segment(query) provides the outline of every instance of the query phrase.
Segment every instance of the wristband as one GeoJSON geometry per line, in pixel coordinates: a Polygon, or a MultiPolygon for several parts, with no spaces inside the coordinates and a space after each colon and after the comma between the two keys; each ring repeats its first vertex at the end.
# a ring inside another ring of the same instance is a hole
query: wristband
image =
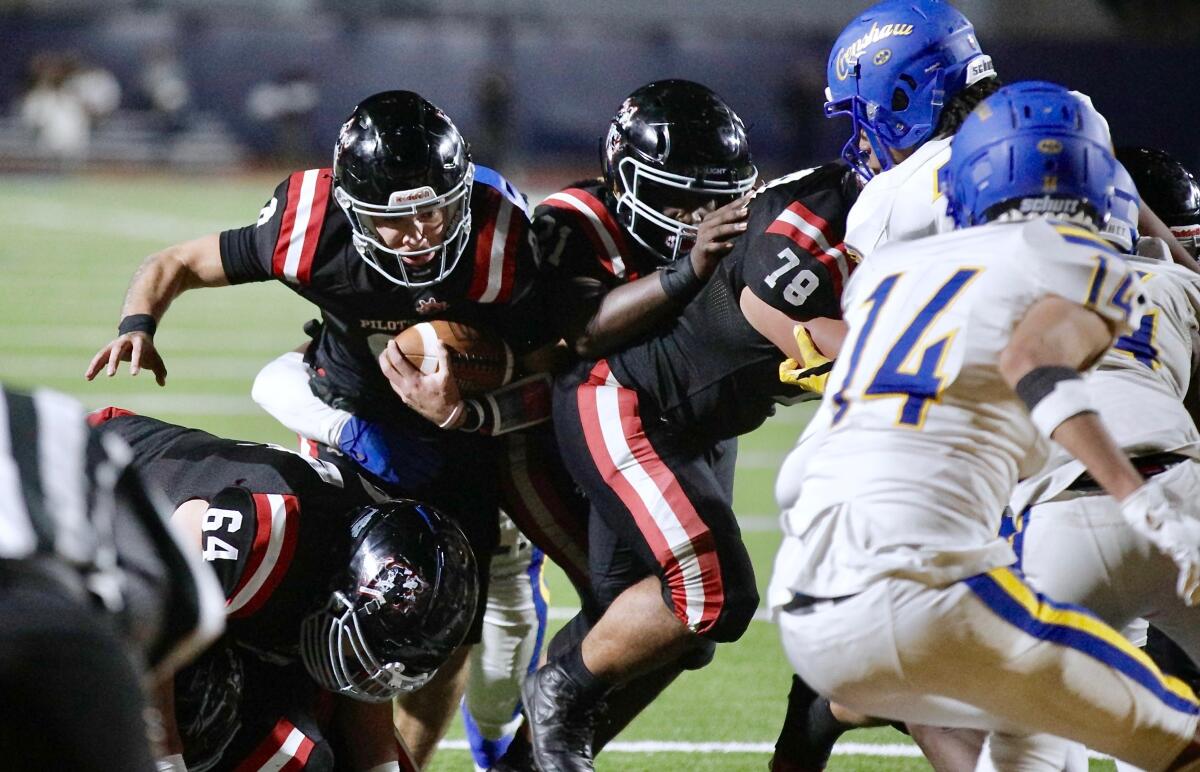
{"type": "Polygon", "coordinates": [[[678,259],[658,270],[661,287],[670,299],[678,302],[685,303],[689,301],[703,288],[705,281],[696,274],[690,255],[685,255],[678,259]]]}
{"type": "Polygon", "coordinates": [[[458,419],[463,412],[465,408],[464,402],[459,401],[452,410],[445,420],[438,424],[438,428],[442,429],[446,429],[458,419]]]}
{"type": "Polygon", "coordinates": [[[1018,381],[1015,391],[1029,410],[1032,421],[1044,436],[1050,437],[1059,425],[1073,416],[1088,412],[1095,412],[1086,385],[1078,372],[1071,368],[1058,366],[1036,367],[1018,381]]]}
{"type": "Polygon", "coordinates": [[[476,400],[470,399],[464,401],[466,416],[464,422],[459,428],[460,431],[469,432],[478,432],[483,428],[486,421],[486,417],[484,409],[481,403],[476,400]]]}
{"type": "Polygon", "coordinates": [[[143,332],[151,337],[155,334],[157,323],[154,317],[150,314],[133,314],[123,317],[119,324],[118,331],[119,336],[135,332],[143,332]]]}

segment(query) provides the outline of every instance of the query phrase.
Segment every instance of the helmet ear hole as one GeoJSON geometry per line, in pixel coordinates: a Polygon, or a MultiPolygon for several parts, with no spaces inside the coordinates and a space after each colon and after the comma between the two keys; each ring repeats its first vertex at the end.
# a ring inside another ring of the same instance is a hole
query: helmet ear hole
{"type": "Polygon", "coordinates": [[[909,105],[909,98],[907,93],[902,89],[897,87],[893,93],[891,103],[891,110],[895,112],[900,112],[906,109],[909,105]]]}

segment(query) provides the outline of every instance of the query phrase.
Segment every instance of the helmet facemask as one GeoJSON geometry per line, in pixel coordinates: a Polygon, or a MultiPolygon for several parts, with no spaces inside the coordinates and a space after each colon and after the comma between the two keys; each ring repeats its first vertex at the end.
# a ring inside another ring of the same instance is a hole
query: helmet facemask
{"type": "Polygon", "coordinates": [[[366,702],[386,702],[398,694],[417,690],[430,680],[436,671],[410,675],[405,674],[405,664],[398,662],[382,662],[368,643],[360,619],[361,609],[356,610],[343,593],[338,592],[333,594],[327,607],[308,616],[302,621],[300,652],[302,661],[312,678],[323,688],[366,702]]]}
{"type": "Polygon", "coordinates": [[[723,206],[752,189],[757,179],[757,170],[753,168],[749,176],[738,179],[705,179],[658,169],[634,157],[626,156],[618,162],[617,212],[623,219],[626,228],[636,241],[663,261],[669,263],[689,253],[697,238],[698,226],[664,214],[664,209],[685,198],[698,203],[708,200],[714,200],[717,206],[723,206]]]}
{"type": "Polygon", "coordinates": [[[302,660],[311,676],[324,688],[364,701],[383,702],[399,693],[419,690],[436,672],[436,667],[409,674],[407,665],[382,654],[378,646],[388,646],[389,627],[395,627],[412,612],[416,597],[428,588],[428,582],[401,561],[379,565],[371,587],[359,586],[360,600],[356,605],[341,591],[333,592],[326,606],[306,617],[302,622],[300,651],[302,660]]]}
{"type": "Polygon", "coordinates": [[[349,219],[353,232],[354,245],[364,261],[391,282],[407,287],[424,287],[440,282],[454,270],[469,241],[472,221],[470,209],[470,200],[474,174],[474,164],[468,164],[466,173],[459,183],[442,195],[437,195],[431,187],[393,192],[387,205],[374,204],[353,198],[343,187],[334,185],[334,197],[349,219]],[[377,220],[405,217],[417,217],[438,210],[443,211],[442,240],[440,244],[422,249],[408,250],[388,247],[380,236],[377,227],[377,220]]]}

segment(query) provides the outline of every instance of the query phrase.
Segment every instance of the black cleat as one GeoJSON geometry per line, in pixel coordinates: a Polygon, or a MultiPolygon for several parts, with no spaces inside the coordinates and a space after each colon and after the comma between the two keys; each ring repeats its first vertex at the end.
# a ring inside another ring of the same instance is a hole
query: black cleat
{"type": "Polygon", "coordinates": [[[603,703],[586,697],[573,679],[556,663],[549,663],[525,679],[522,685],[522,697],[529,723],[535,764],[541,772],[592,772],[594,768],[592,745],[596,720],[603,711],[603,703]]]}
{"type": "Polygon", "coordinates": [[[532,748],[523,731],[519,730],[503,756],[499,759],[489,768],[488,772],[538,772],[538,768],[534,764],[532,748]]]}

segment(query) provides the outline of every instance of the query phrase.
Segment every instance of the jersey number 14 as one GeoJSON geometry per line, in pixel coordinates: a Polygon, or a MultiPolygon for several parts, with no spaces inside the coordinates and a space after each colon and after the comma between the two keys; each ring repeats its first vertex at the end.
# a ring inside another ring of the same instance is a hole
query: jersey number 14
{"type": "MultiPolygon", "coordinates": [[[[904,397],[897,423],[918,428],[923,424],[929,405],[938,398],[944,387],[945,375],[941,369],[956,332],[952,332],[920,348],[917,369],[904,368],[928,329],[981,272],[981,268],[963,268],[954,273],[919,311],[892,345],[874,376],[862,392],[862,399],[904,397]]],[[[849,369],[841,387],[832,397],[835,406],[834,425],[842,419],[849,405],[847,390],[852,386],[865,344],[873,331],[881,310],[903,274],[898,273],[886,277],[866,300],[872,306],[851,351],[849,369]]]]}

